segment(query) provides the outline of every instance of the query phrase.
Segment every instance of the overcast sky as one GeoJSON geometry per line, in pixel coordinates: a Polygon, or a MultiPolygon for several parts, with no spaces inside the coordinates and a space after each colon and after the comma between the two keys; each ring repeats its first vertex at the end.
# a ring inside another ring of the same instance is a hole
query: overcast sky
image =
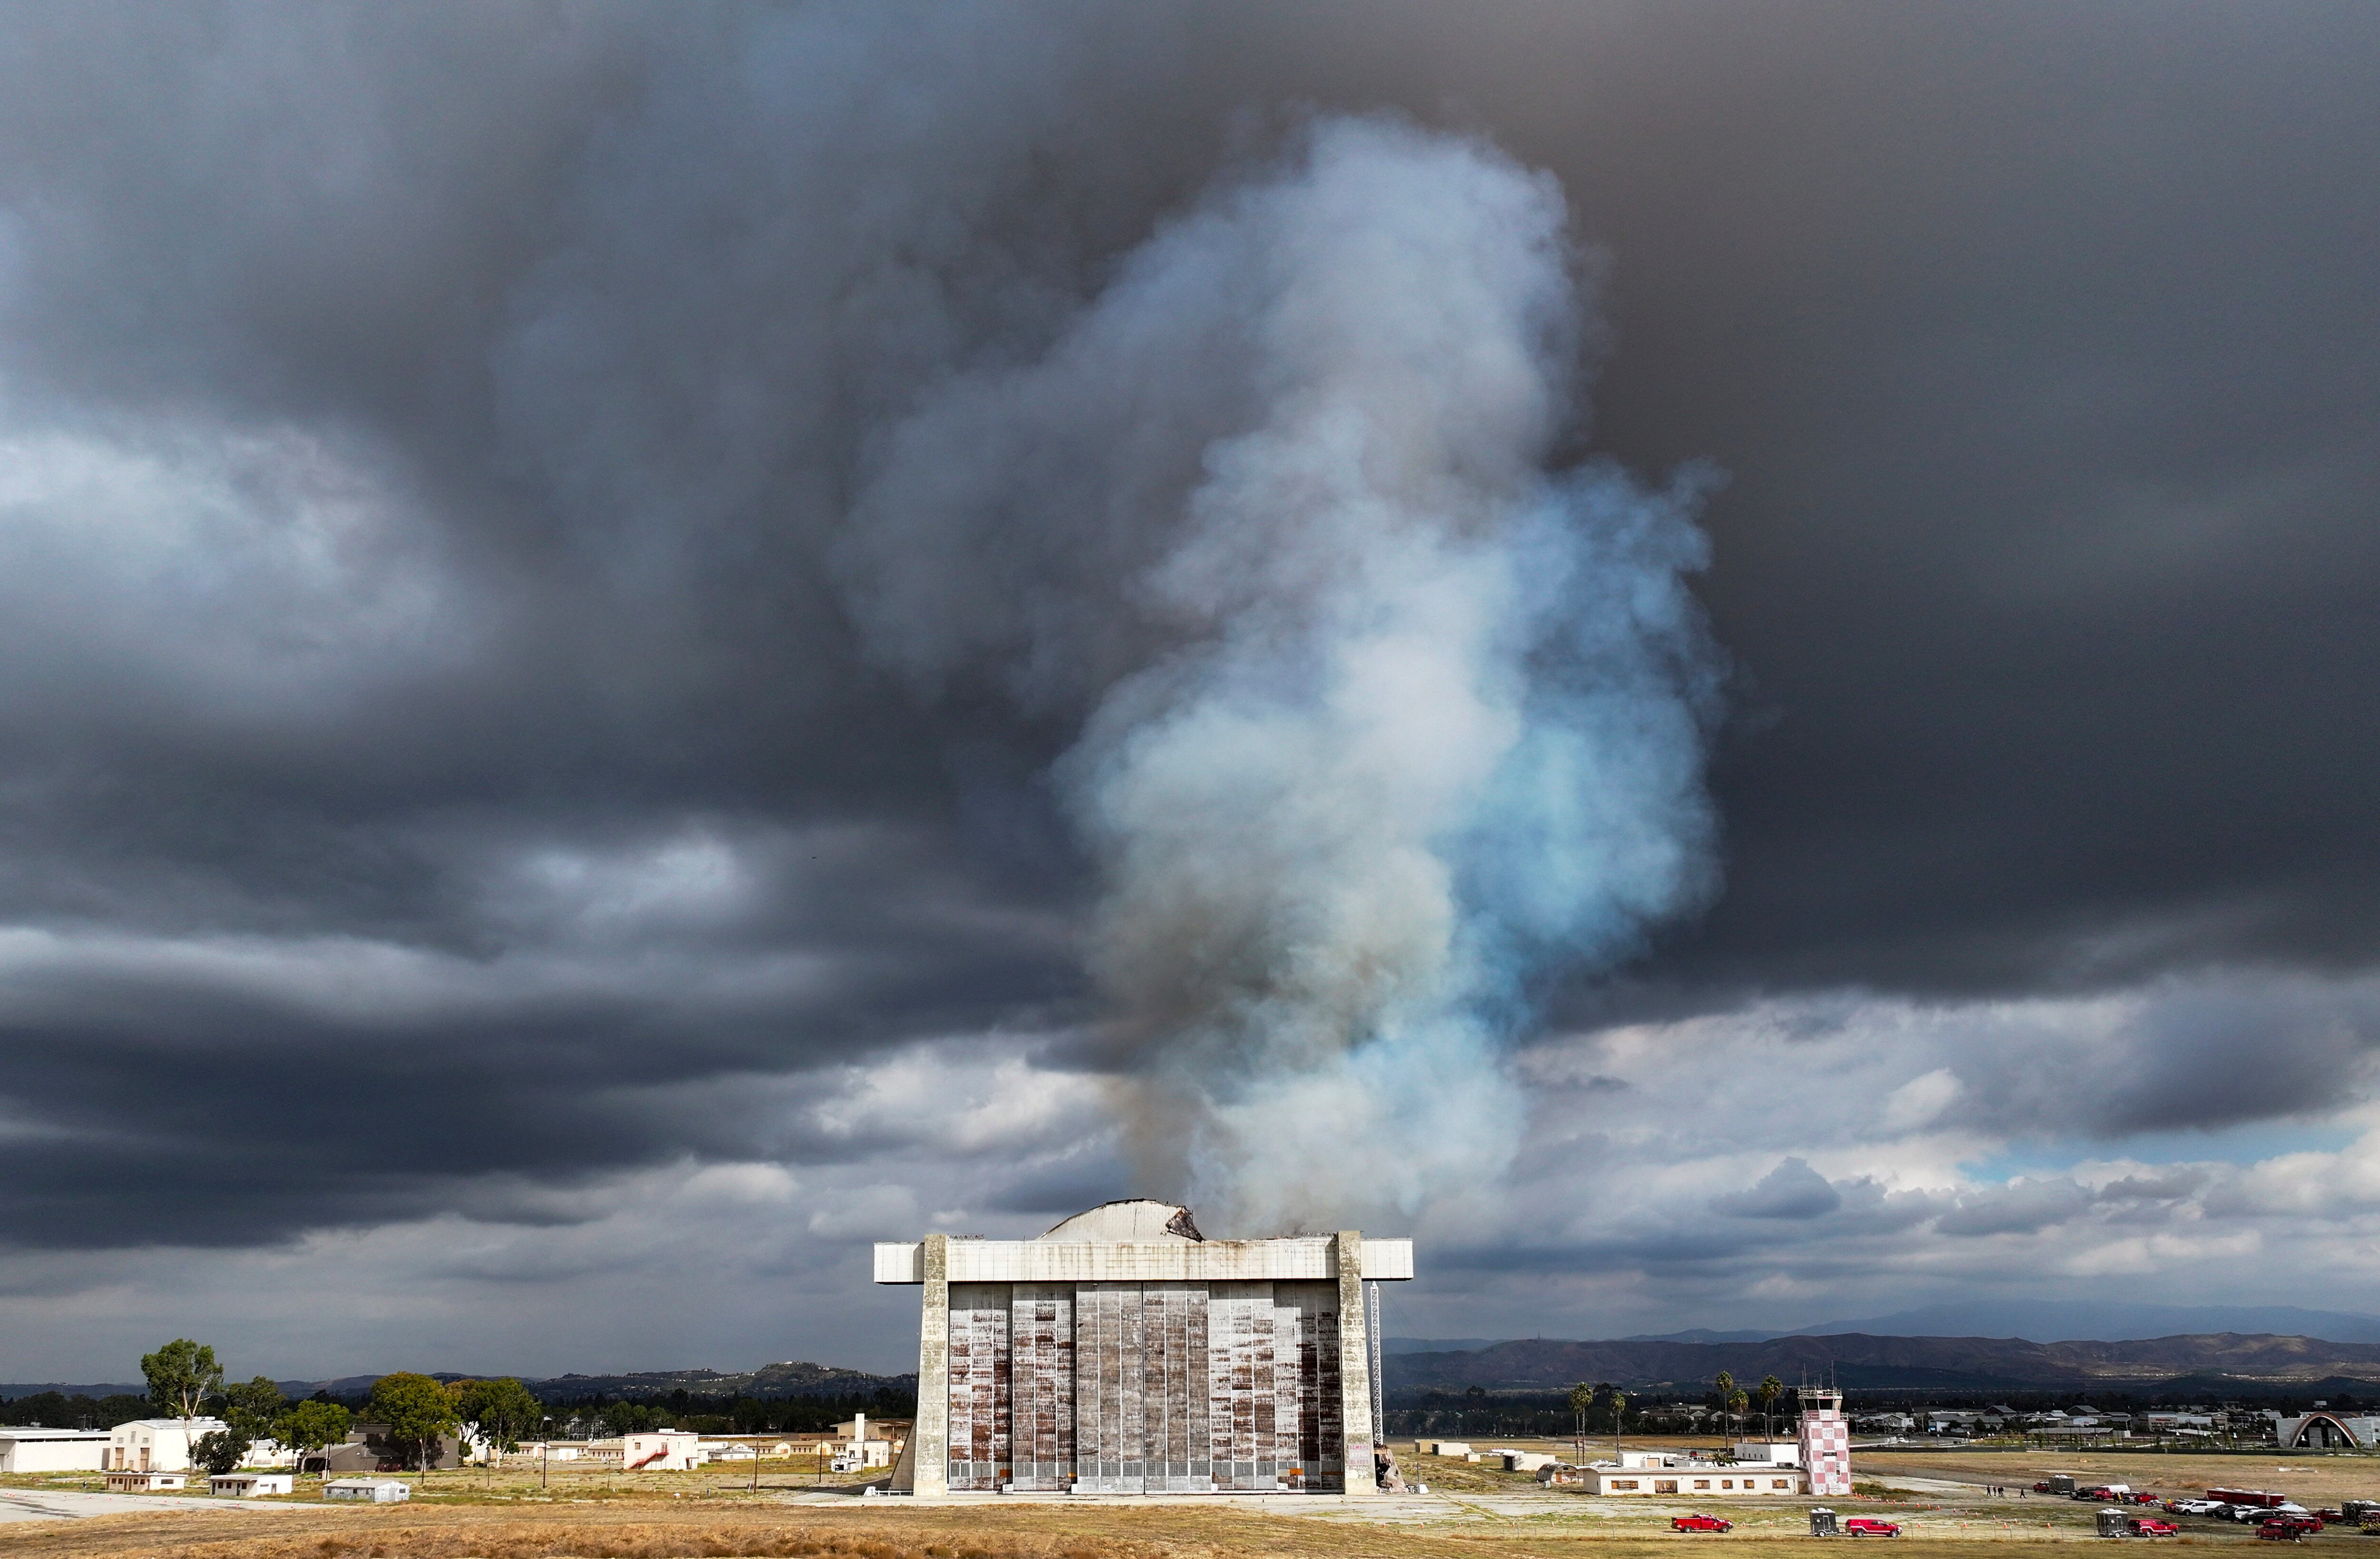
{"type": "Polygon", "coordinates": [[[1191,1199],[1210,1235],[1347,1226],[1415,1235],[1421,1279],[1390,1298],[1392,1331],[1446,1337],[1787,1325],[1991,1295],[2333,1305],[2380,1290],[2380,13],[2364,5],[889,5],[11,6],[0,27],[0,1379],[123,1380],[166,1336],[211,1339],[237,1373],[748,1367],[773,1358],[914,1369],[915,1291],[868,1285],[867,1244],[939,1229],[1016,1237],[1110,1196],[1191,1199]]]}

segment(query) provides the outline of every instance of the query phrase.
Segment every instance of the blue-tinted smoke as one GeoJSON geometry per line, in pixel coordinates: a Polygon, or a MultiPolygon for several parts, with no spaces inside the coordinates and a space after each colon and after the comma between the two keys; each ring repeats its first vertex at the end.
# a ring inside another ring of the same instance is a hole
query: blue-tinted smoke
{"type": "Polygon", "coordinates": [[[1574,373],[1587,317],[1559,188],[1479,143],[1370,118],[1318,123],[1292,158],[1229,187],[1150,239],[1037,362],[947,381],[887,441],[844,562],[864,620],[887,657],[937,683],[992,670],[1010,697],[1087,713],[1057,778],[1106,877],[1090,963],[1137,1058],[1136,1138],[1161,1178],[1256,1221],[1312,1220],[1420,1202],[1437,1189],[1498,1173],[1520,1133],[1520,1102],[1498,1058],[1541,975],[1622,958],[1653,922],[1694,904],[1712,887],[1712,820],[1700,776],[1715,663],[1682,575],[1703,563],[1694,475],[1657,492],[1604,465],[1551,473],[1548,451],[1581,416],[1574,373]]]}

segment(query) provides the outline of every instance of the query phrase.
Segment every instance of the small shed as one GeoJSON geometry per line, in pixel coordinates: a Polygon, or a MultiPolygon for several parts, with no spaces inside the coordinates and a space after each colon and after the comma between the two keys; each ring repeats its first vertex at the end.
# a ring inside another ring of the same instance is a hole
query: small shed
{"type": "Polygon", "coordinates": [[[237,1497],[254,1497],[288,1494],[293,1492],[294,1480],[291,1474],[277,1472],[241,1472],[209,1477],[210,1492],[216,1495],[237,1497]]]}
{"type": "Polygon", "coordinates": [[[1821,1537],[1831,1537],[1839,1535],[1837,1513],[1829,1507],[1813,1506],[1809,1512],[1810,1535],[1815,1538],[1821,1537]]]}
{"type": "Polygon", "coordinates": [[[2101,1508],[2096,1515],[2096,1524],[2097,1535],[2103,1538],[2124,1538],[2131,1535],[2127,1523],[2126,1515],[2122,1510],[2114,1508],[2101,1508]]]}
{"type": "Polygon", "coordinates": [[[397,1503],[410,1499],[410,1487],[406,1483],[395,1479],[344,1478],[328,1480],[322,1487],[325,1499],[363,1501],[373,1503],[397,1503]]]}

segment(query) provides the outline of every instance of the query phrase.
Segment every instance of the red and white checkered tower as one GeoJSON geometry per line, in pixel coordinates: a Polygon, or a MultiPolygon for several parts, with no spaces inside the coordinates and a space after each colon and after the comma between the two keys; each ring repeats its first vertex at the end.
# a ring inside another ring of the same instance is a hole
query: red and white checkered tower
{"type": "Polygon", "coordinates": [[[1798,1435],[1800,1456],[1809,1480],[1809,1493],[1814,1496],[1848,1496],[1852,1492],[1850,1425],[1843,1416],[1841,1394],[1830,1388],[1804,1387],[1798,1394],[1803,1408],[1798,1435]]]}

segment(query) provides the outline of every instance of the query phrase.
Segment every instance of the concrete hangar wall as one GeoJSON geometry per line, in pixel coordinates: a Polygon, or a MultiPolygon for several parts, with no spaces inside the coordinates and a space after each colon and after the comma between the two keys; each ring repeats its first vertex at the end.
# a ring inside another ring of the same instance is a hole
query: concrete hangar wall
{"type": "Polygon", "coordinates": [[[1372,1397],[1362,1283],[1412,1276],[1411,1240],[1363,1239],[1359,1233],[1238,1241],[1204,1239],[1184,1210],[1168,1203],[1126,1201],[1077,1215],[1033,1241],[998,1241],[947,1236],[875,1246],[877,1282],[923,1285],[917,1425],[894,1486],[926,1498],[952,1493],[1042,1492],[1084,1493],[1373,1493],[1372,1397]]]}

